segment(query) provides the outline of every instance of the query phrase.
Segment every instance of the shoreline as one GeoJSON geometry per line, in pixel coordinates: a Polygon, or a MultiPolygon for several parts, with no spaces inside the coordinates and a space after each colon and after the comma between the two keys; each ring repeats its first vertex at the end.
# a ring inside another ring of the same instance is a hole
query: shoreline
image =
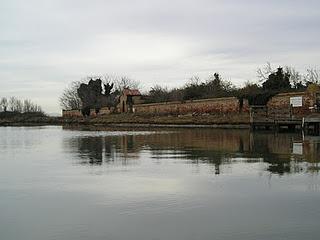
{"type": "Polygon", "coordinates": [[[108,123],[104,124],[98,123],[82,123],[78,122],[66,123],[59,122],[61,123],[43,122],[39,123],[23,122],[11,122],[9,123],[0,123],[0,127],[22,127],[45,126],[95,126],[99,127],[101,126],[106,127],[110,127],[133,128],[201,128],[224,129],[250,129],[250,124],[161,124],[139,123],[108,123]]]}
{"type": "Polygon", "coordinates": [[[0,126],[34,126],[55,125],[62,126],[66,125],[77,126],[95,126],[118,127],[151,128],[149,127],[160,128],[210,128],[233,129],[246,129],[250,128],[249,118],[244,115],[212,115],[194,116],[190,115],[176,116],[169,115],[165,116],[159,116],[153,115],[153,116],[130,114],[116,114],[112,115],[106,115],[97,117],[81,118],[44,117],[14,118],[0,119],[0,126]]]}
{"type": "Polygon", "coordinates": [[[206,124],[208,125],[200,124],[145,124],[127,123],[121,123],[117,124],[109,124],[105,125],[101,124],[96,124],[92,126],[97,126],[116,127],[126,127],[145,128],[206,128],[225,129],[249,129],[251,125],[241,124],[206,124]]]}

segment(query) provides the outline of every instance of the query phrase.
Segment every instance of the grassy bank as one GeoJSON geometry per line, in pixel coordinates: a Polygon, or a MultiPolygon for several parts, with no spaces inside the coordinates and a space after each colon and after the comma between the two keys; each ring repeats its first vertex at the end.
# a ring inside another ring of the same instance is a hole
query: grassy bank
{"type": "Polygon", "coordinates": [[[0,126],[27,125],[61,125],[68,124],[91,125],[122,125],[120,124],[129,125],[141,125],[145,124],[160,125],[228,125],[232,126],[241,125],[249,125],[249,118],[248,114],[242,114],[206,115],[194,116],[190,115],[174,116],[141,115],[135,114],[114,114],[95,117],[83,118],[63,118],[59,117],[37,116],[18,116],[10,118],[0,118],[0,126]]]}

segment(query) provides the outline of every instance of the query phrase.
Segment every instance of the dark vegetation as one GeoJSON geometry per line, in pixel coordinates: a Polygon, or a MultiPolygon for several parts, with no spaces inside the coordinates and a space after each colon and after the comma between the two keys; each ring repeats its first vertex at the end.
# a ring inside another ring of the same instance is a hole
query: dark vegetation
{"type": "Polygon", "coordinates": [[[120,95],[123,89],[128,88],[139,88],[139,83],[129,78],[124,76],[120,77],[109,75],[105,75],[103,76],[96,76],[88,77],[82,81],[78,81],[72,82],[70,86],[65,89],[64,90],[59,100],[61,107],[66,110],[81,109],[84,116],[90,115],[90,109],[94,109],[98,112],[102,106],[112,108],[116,107],[120,95]]]}
{"type": "Polygon", "coordinates": [[[183,101],[187,100],[226,97],[237,97],[240,101],[244,99],[248,99],[250,105],[264,105],[273,96],[281,92],[305,91],[310,84],[320,84],[320,77],[319,72],[315,69],[308,69],[307,74],[303,75],[297,72],[294,68],[286,67],[285,68],[279,67],[276,69],[272,69],[270,64],[268,63],[266,67],[257,71],[259,80],[259,83],[253,83],[247,82],[244,87],[239,88],[235,87],[232,83],[221,78],[221,76],[217,73],[209,76],[207,80],[203,81],[197,76],[192,77],[189,82],[182,87],[169,90],[156,84],[145,96],[146,103],[151,103],[175,101],[183,101]]]}
{"type": "Polygon", "coordinates": [[[302,85],[298,88],[293,88],[290,82],[290,73],[282,71],[284,69],[279,67],[276,72],[272,72],[264,82],[263,80],[262,86],[255,84],[247,84],[244,88],[238,89],[235,95],[240,99],[248,99],[249,105],[265,105],[271,97],[281,92],[290,92],[300,90],[305,90],[306,86],[302,85]]]}
{"type": "Polygon", "coordinates": [[[203,83],[200,78],[196,76],[191,78],[189,82],[185,86],[181,88],[177,88],[169,90],[158,85],[152,87],[150,91],[145,96],[145,102],[148,103],[164,102],[175,101],[180,101],[200,99],[210,98],[217,97],[222,97],[233,96],[236,90],[232,83],[227,81],[222,80],[219,74],[217,72],[211,76],[203,83]]]}
{"type": "Polygon", "coordinates": [[[50,125],[55,124],[60,124],[61,120],[57,117],[51,117],[47,116],[42,113],[35,113],[37,112],[31,113],[25,113],[5,112],[0,112],[0,126],[10,126],[14,125],[19,126],[45,125],[50,124],[50,125]]]}
{"type": "MultiPolygon", "coordinates": [[[[189,100],[224,97],[237,97],[242,103],[244,99],[248,99],[250,105],[264,105],[273,96],[281,92],[305,91],[311,84],[320,85],[320,74],[318,70],[311,68],[307,70],[305,74],[301,74],[292,67],[284,67],[272,68],[269,62],[266,66],[257,70],[258,81],[256,83],[252,82],[248,82],[242,87],[237,87],[230,82],[222,78],[219,73],[214,73],[204,80],[197,76],[193,76],[184,86],[177,88],[169,89],[160,85],[156,85],[143,95],[143,99],[145,103],[154,103],[176,101],[182,102],[189,100]]],[[[62,108],[67,110],[76,109],[82,109],[84,115],[89,115],[90,108],[94,108],[97,112],[102,106],[115,107],[118,103],[121,92],[124,88],[138,88],[138,83],[126,77],[117,77],[106,75],[105,76],[89,77],[84,80],[72,83],[69,87],[65,89],[60,99],[60,104],[62,108]]]]}
{"type": "Polygon", "coordinates": [[[90,109],[93,108],[98,112],[102,106],[105,106],[110,107],[115,106],[117,93],[115,92],[111,93],[111,91],[114,85],[113,83],[109,84],[110,83],[104,84],[102,86],[102,81],[101,79],[97,79],[95,80],[91,79],[88,84],[82,83],[77,90],[78,95],[81,100],[82,106],[82,113],[85,117],[90,115],[90,109]]]}

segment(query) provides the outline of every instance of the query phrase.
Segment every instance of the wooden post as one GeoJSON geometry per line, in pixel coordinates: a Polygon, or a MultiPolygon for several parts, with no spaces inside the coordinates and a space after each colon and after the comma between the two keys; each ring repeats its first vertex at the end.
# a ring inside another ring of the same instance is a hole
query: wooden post
{"type": "Polygon", "coordinates": [[[314,132],[316,135],[320,135],[320,124],[318,121],[316,124],[315,122],[314,131],[314,132]]]}

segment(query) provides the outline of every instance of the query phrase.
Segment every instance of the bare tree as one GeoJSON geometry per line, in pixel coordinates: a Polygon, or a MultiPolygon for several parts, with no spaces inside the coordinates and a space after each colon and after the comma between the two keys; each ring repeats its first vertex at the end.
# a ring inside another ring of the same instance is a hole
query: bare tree
{"type": "Polygon", "coordinates": [[[65,88],[62,94],[59,99],[60,105],[63,109],[67,110],[76,109],[81,109],[81,99],[80,99],[77,91],[82,81],[73,81],[69,86],[65,88]]]}
{"type": "Polygon", "coordinates": [[[257,76],[260,83],[264,82],[264,81],[268,80],[269,75],[275,72],[276,70],[277,69],[273,69],[270,62],[267,62],[265,66],[262,68],[258,68],[257,71],[257,76]]]}
{"type": "Polygon", "coordinates": [[[128,88],[137,89],[142,86],[139,85],[141,85],[139,81],[134,80],[126,76],[119,76],[111,74],[105,74],[101,75],[91,75],[86,77],[81,80],[82,83],[85,83],[91,80],[92,79],[101,79],[103,84],[109,84],[109,85],[113,84],[114,86],[114,90],[117,91],[121,92],[123,89],[128,88]]]}
{"type": "MultiPolygon", "coordinates": [[[[320,84],[320,72],[318,69],[314,68],[310,68],[306,69],[306,73],[302,74],[293,67],[289,66],[286,66],[283,68],[285,73],[289,76],[290,83],[292,87],[293,88],[297,89],[302,88],[304,88],[311,83],[320,84]]],[[[258,68],[257,72],[259,83],[267,81],[269,76],[277,71],[277,69],[272,67],[270,63],[268,62],[265,67],[261,68],[258,68]]]]}
{"type": "Polygon", "coordinates": [[[42,106],[40,106],[36,104],[34,105],[33,106],[33,111],[35,112],[39,112],[43,113],[43,111],[41,107],[42,106]]]}
{"type": "Polygon", "coordinates": [[[32,103],[30,100],[26,99],[25,101],[24,99],[24,103],[23,107],[24,111],[23,112],[27,113],[38,112],[42,112],[41,107],[36,104],[32,103]]]}
{"type": "Polygon", "coordinates": [[[309,68],[306,70],[307,72],[304,77],[305,82],[308,84],[314,83],[316,84],[320,84],[320,71],[318,69],[314,68],[309,68]]]}
{"type": "Polygon", "coordinates": [[[9,98],[9,104],[8,102],[9,109],[10,111],[15,112],[16,112],[17,109],[16,102],[17,101],[16,97],[12,96],[9,98]]]}
{"type": "Polygon", "coordinates": [[[303,87],[303,78],[301,74],[294,68],[292,67],[286,66],[284,69],[285,73],[289,75],[290,77],[290,82],[293,88],[298,89],[303,87]]]}
{"type": "Polygon", "coordinates": [[[5,112],[8,110],[12,112],[19,113],[41,113],[43,114],[42,108],[39,105],[35,104],[30,100],[27,100],[29,99],[23,101],[13,96],[8,99],[3,97],[0,102],[0,105],[3,111],[5,112]]]}
{"type": "Polygon", "coordinates": [[[129,78],[130,77],[124,76],[118,78],[114,80],[115,90],[118,90],[120,93],[123,89],[127,88],[138,89],[140,86],[140,82],[137,81],[129,78]]]}
{"type": "Polygon", "coordinates": [[[156,85],[152,87],[148,94],[148,97],[147,102],[167,102],[169,99],[169,93],[168,89],[159,85],[156,85]]]}
{"type": "Polygon", "coordinates": [[[0,103],[1,106],[3,111],[6,112],[8,107],[8,101],[6,97],[2,97],[0,103]]]}
{"type": "Polygon", "coordinates": [[[31,112],[33,109],[32,110],[33,106],[32,102],[28,99],[26,99],[25,101],[24,99],[23,108],[23,112],[31,112]]]}
{"type": "Polygon", "coordinates": [[[190,85],[199,85],[201,82],[201,78],[199,76],[195,75],[193,76],[192,76],[186,84],[187,86],[190,85]]]}
{"type": "Polygon", "coordinates": [[[21,113],[23,112],[23,107],[24,109],[23,103],[20,99],[16,99],[15,104],[15,111],[21,113]]]}

